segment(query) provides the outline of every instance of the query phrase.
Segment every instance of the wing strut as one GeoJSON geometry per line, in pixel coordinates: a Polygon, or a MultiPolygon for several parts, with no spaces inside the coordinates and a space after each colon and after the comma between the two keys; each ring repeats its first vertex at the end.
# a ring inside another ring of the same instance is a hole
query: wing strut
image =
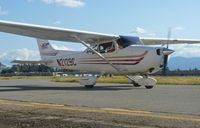
{"type": "MultiPolygon", "coordinates": [[[[100,53],[95,50],[91,47],[84,41],[79,38],[80,37],[74,36],[77,40],[78,40],[85,46],[97,55],[109,64],[112,66],[110,67],[113,67],[118,73],[119,71],[119,75],[120,74],[124,75],[124,74],[122,74],[120,69],[118,68],[106,58],[100,53]]],[[[135,84],[136,84],[132,78],[130,76],[126,75],[125,75],[128,79],[132,81],[134,85],[135,84]]]]}

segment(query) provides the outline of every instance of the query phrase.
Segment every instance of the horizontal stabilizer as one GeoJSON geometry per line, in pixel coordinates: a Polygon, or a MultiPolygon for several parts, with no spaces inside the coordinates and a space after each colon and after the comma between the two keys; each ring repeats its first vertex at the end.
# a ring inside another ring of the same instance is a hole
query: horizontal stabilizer
{"type": "Polygon", "coordinates": [[[31,61],[33,60],[28,61],[22,60],[14,60],[10,63],[24,64],[44,64],[48,62],[46,61],[41,61],[43,60],[35,61],[31,61]]]}

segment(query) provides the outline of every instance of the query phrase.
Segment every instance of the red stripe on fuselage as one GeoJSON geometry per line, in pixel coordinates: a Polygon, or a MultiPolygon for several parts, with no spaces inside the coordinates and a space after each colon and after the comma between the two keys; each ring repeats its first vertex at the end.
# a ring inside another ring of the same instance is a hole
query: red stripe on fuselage
{"type": "MultiPolygon", "coordinates": [[[[118,62],[123,61],[127,62],[134,61],[139,61],[143,60],[144,57],[137,59],[124,59],[118,60],[120,59],[116,60],[108,60],[108,61],[112,62],[116,62],[120,61],[118,62]]],[[[105,62],[105,60],[80,60],[82,61],[77,61],[80,62],[105,62]]]]}
{"type": "MultiPolygon", "coordinates": [[[[126,56],[113,56],[115,55],[108,57],[105,56],[105,58],[110,59],[115,59],[115,58],[119,59],[132,58],[134,59],[144,57],[148,52],[149,51],[145,51],[144,53],[140,55],[126,56]]],[[[93,57],[89,58],[77,58],[80,60],[101,60],[101,58],[97,57],[93,57]]]]}
{"type": "MultiPolygon", "coordinates": [[[[136,62],[134,63],[113,63],[111,64],[118,65],[135,65],[139,63],[140,62],[136,62]]],[[[109,64],[105,62],[103,63],[89,63],[85,62],[87,63],[77,63],[80,64],[109,64]]]]}

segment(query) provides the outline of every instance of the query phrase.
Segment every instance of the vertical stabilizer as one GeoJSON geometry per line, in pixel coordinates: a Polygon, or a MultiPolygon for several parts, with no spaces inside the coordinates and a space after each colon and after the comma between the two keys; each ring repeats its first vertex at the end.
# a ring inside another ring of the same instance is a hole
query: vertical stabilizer
{"type": "Polygon", "coordinates": [[[47,60],[49,58],[57,55],[58,51],[53,48],[50,44],[48,40],[41,39],[37,39],[38,46],[40,54],[42,60],[47,60]]]}

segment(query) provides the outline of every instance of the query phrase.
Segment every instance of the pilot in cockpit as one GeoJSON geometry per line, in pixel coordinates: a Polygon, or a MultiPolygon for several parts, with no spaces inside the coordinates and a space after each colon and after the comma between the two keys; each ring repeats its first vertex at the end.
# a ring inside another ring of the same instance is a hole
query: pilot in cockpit
{"type": "Polygon", "coordinates": [[[99,47],[99,52],[102,53],[107,53],[115,51],[115,49],[113,43],[114,42],[110,42],[108,43],[100,44],[99,47]]]}

